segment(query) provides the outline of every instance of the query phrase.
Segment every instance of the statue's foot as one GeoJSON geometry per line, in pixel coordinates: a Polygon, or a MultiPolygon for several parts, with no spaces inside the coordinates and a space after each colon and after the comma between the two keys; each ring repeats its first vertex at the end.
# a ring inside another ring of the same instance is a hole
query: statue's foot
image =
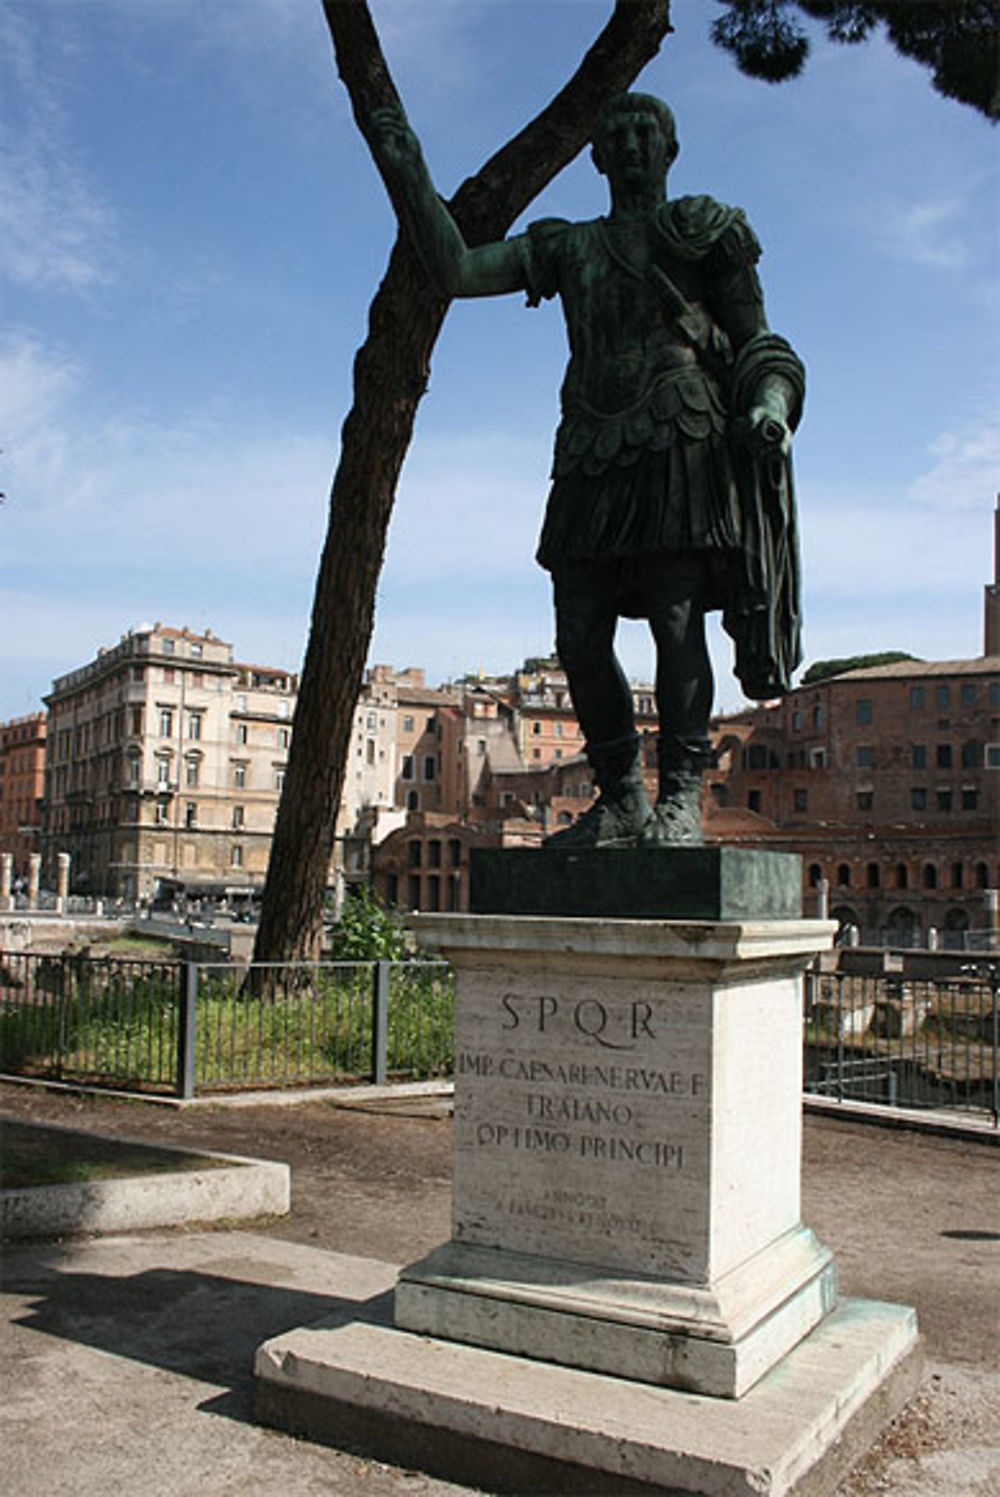
{"type": "Polygon", "coordinates": [[[657,803],[648,822],[639,839],[641,846],[703,845],[700,806],[700,776],[679,774],[670,777],[665,794],[657,803]]]}
{"type": "Polygon", "coordinates": [[[645,828],[651,823],[652,811],[640,781],[636,778],[601,794],[597,801],[570,826],[544,839],[543,847],[564,851],[593,848],[621,848],[638,845],[645,828]]]}

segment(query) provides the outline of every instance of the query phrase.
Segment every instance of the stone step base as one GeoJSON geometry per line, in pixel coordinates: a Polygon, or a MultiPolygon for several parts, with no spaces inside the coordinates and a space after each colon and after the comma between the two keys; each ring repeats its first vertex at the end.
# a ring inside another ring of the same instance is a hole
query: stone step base
{"type": "Polygon", "coordinates": [[[278,1336],[257,1349],[257,1417],[266,1424],[490,1491],[661,1497],[821,1497],[831,1491],[918,1385],[923,1358],[913,1310],[875,1302],[847,1300],[740,1400],[721,1400],[415,1335],[374,1319],[345,1322],[343,1316],[278,1336]]]}

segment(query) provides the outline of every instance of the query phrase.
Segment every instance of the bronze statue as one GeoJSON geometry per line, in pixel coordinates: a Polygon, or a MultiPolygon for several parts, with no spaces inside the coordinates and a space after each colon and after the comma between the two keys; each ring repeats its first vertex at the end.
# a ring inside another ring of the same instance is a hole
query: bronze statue
{"type": "Polygon", "coordinates": [[[798,553],[789,448],[804,394],[804,368],[787,342],[768,330],[756,265],[761,249],[742,212],[703,196],[666,199],[666,175],[679,150],[672,111],[652,96],[635,93],[616,98],[599,119],[592,141],[593,164],[610,182],[609,215],[583,224],[547,219],[504,241],[470,249],[432,185],[416,137],[400,112],[376,114],[373,150],[403,221],[434,284],[448,298],[526,291],[529,305],[560,296],[570,346],[548,503],[536,558],[553,576],[556,640],[600,795],[574,825],[548,839],[547,845],[572,848],[701,842],[699,781],[711,758],[708,730],[713,685],[704,629],[705,612],[719,608],[736,646],[735,669],[747,697],[766,700],[786,692],[799,658],[798,553]],[[642,781],[631,693],[613,648],[619,617],[648,619],[657,649],[659,793],[651,808],[642,781]]]}

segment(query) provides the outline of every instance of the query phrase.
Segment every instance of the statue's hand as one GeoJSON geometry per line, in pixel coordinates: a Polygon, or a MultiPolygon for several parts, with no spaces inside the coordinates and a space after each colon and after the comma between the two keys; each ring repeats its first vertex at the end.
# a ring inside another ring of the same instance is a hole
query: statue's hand
{"type": "Polygon", "coordinates": [[[401,109],[386,107],[372,111],[370,118],[372,144],[387,167],[402,173],[410,172],[423,161],[420,144],[401,109]]]}
{"type": "Polygon", "coordinates": [[[791,432],[782,412],[777,411],[772,404],[761,403],[752,406],[746,417],[739,424],[739,436],[745,445],[759,452],[778,451],[786,454],[791,448],[791,432]]]}

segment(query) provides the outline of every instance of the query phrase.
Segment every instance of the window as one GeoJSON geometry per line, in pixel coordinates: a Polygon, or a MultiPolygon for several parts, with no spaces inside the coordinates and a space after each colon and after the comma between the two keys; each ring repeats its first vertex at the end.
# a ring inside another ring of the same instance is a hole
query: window
{"type": "Polygon", "coordinates": [[[910,801],[911,809],[917,811],[922,811],[926,809],[927,803],[927,792],[925,787],[912,787],[910,794],[910,801]]]}
{"type": "Polygon", "coordinates": [[[985,768],[992,770],[1000,769],[1000,744],[987,744],[985,747],[985,768]]]}
{"type": "Polygon", "coordinates": [[[555,736],[560,739],[563,737],[563,723],[560,721],[556,721],[554,728],[555,736]]]}
{"type": "Polygon", "coordinates": [[[232,828],[238,830],[243,829],[245,822],[245,808],[241,805],[235,805],[232,809],[232,828]]]}
{"type": "Polygon", "coordinates": [[[401,778],[405,781],[411,781],[414,777],[414,755],[404,755],[402,759],[401,770],[401,778]]]}
{"type": "Polygon", "coordinates": [[[433,839],[427,843],[428,867],[433,868],[441,868],[441,840],[433,839]]]}
{"type": "Polygon", "coordinates": [[[767,750],[762,744],[751,744],[746,754],[746,767],[753,769],[767,769],[767,750]]]}
{"type": "Polygon", "coordinates": [[[874,799],[873,792],[869,789],[865,789],[856,791],[855,801],[857,810],[863,812],[872,812],[874,799]]]}
{"type": "Polygon", "coordinates": [[[813,769],[823,769],[826,765],[826,749],[821,747],[814,747],[809,750],[809,767],[813,769]]]}
{"type": "Polygon", "coordinates": [[[143,732],[143,718],[144,716],[142,707],[134,707],[131,709],[130,722],[130,731],[133,736],[141,736],[143,732]]]}
{"type": "Polygon", "coordinates": [[[989,703],[991,707],[996,707],[1000,706],[1000,682],[994,681],[989,683],[988,691],[989,703]]]}
{"type": "Polygon", "coordinates": [[[559,760],[563,758],[563,752],[562,748],[558,747],[554,749],[554,759],[559,760]]]}
{"type": "Polygon", "coordinates": [[[413,811],[419,810],[420,806],[420,801],[419,792],[415,790],[410,790],[407,795],[406,802],[406,809],[413,811]]]}
{"type": "Polygon", "coordinates": [[[139,754],[135,753],[129,755],[127,761],[127,783],[133,786],[138,785],[140,781],[141,760],[139,754]]]}
{"type": "Polygon", "coordinates": [[[792,729],[797,732],[802,730],[803,720],[801,711],[797,710],[792,713],[792,729]]]}
{"type": "Polygon", "coordinates": [[[961,806],[963,811],[974,811],[978,809],[978,792],[976,788],[972,786],[963,786],[961,793],[961,806]]]}
{"type": "Polygon", "coordinates": [[[247,783],[247,767],[245,763],[238,762],[233,764],[233,783],[235,788],[245,788],[247,783]]]}
{"type": "Polygon", "coordinates": [[[235,699],[235,711],[245,713],[247,710],[247,697],[243,694],[238,694],[235,699]]]}
{"type": "Polygon", "coordinates": [[[192,829],[198,825],[198,808],[196,803],[188,802],[185,808],[185,826],[192,829]]]}
{"type": "Polygon", "coordinates": [[[161,825],[166,824],[168,819],[168,802],[164,800],[156,800],[154,815],[156,824],[161,825]]]}
{"type": "Polygon", "coordinates": [[[365,748],[366,765],[373,766],[376,764],[376,740],[373,738],[367,738],[365,748]]]}
{"type": "Polygon", "coordinates": [[[438,875],[430,875],[427,880],[427,909],[431,912],[437,912],[440,908],[440,879],[438,875]]]}
{"type": "Polygon", "coordinates": [[[895,873],[896,887],[901,890],[908,889],[908,870],[905,863],[900,862],[896,866],[895,873]]]}
{"type": "Polygon", "coordinates": [[[813,863],[809,865],[808,876],[809,885],[814,888],[818,886],[822,879],[822,871],[821,866],[817,863],[813,863]]]}
{"type": "Polygon", "coordinates": [[[925,688],[922,686],[911,686],[909,696],[910,710],[922,710],[925,706],[925,688]]]}
{"type": "Polygon", "coordinates": [[[922,877],[923,887],[928,890],[933,890],[937,888],[938,882],[936,865],[932,863],[928,863],[923,866],[922,877]]]}
{"type": "Polygon", "coordinates": [[[542,730],[542,723],[538,720],[534,720],[531,729],[533,735],[540,735],[542,730]]]}
{"type": "Polygon", "coordinates": [[[960,699],[963,706],[970,706],[975,704],[976,696],[976,688],[974,684],[970,683],[963,683],[960,688],[960,699]]]}
{"type": "Polygon", "coordinates": [[[948,709],[950,706],[950,686],[947,684],[939,684],[935,689],[935,701],[938,709],[948,709]]]}
{"type": "Polygon", "coordinates": [[[424,757],[423,764],[423,778],[425,782],[433,782],[436,777],[436,760],[434,755],[429,755],[424,757]]]}
{"type": "Polygon", "coordinates": [[[953,793],[950,787],[939,787],[936,793],[936,798],[937,808],[939,812],[947,813],[951,812],[953,805],[953,793]]]}
{"type": "Polygon", "coordinates": [[[911,766],[916,769],[922,769],[926,767],[927,761],[926,746],[921,744],[911,746],[911,766]]]}
{"type": "Polygon", "coordinates": [[[411,875],[408,880],[408,906],[412,909],[419,909],[421,900],[421,881],[419,875],[411,875]]]}
{"type": "Polygon", "coordinates": [[[761,794],[759,790],[750,790],[748,793],[748,810],[759,814],[761,806],[761,794]]]}
{"type": "Polygon", "coordinates": [[[368,712],[366,716],[366,730],[369,732],[375,732],[377,728],[377,714],[374,712],[368,712]]]}
{"type": "Polygon", "coordinates": [[[951,768],[952,764],[952,748],[950,744],[938,744],[936,748],[936,764],[937,768],[951,768]]]}
{"type": "Polygon", "coordinates": [[[869,745],[861,745],[856,748],[855,759],[857,767],[871,768],[874,764],[874,748],[869,745]]]}
{"type": "Polygon", "coordinates": [[[975,872],[975,881],[978,888],[984,889],[988,887],[989,879],[989,874],[988,863],[981,861],[976,863],[975,872]]]}
{"type": "Polygon", "coordinates": [[[287,750],[290,745],[290,729],[286,727],[280,727],[277,731],[276,740],[278,749],[287,750]]]}
{"type": "Polygon", "coordinates": [[[170,777],[170,760],[165,756],[158,756],[156,760],[156,777],[158,786],[163,787],[169,785],[170,777]]]}
{"type": "Polygon", "coordinates": [[[200,768],[200,759],[196,756],[189,756],[185,762],[185,779],[186,785],[190,788],[197,787],[199,782],[200,768]]]}
{"type": "Polygon", "coordinates": [[[880,885],[880,872],[879,865],[874,862],[868,862],[866,869],[866,886],[870,889],[877,889],[880,885]]]}
{"type": "Polygon", "coordinates": [[[478,739],[476,747],[477,754],[480,756],[485,756],[487,749],[487,741],[484,739],[478,739]]]}
{"type": "Polygon", "coordinates": [[[963,888],[963,864],[959,861],[954,861],[951,866],[951,886],[954,890],[963,888]]]}
{"type": "Polygon", "coordinates": [[[249,736],[247,723],[238,723],[236,726],[236,741],[238,745],[243,746],[247,744],[249,736]]]}
{"type": "Polygon", "coordinates": [[[808,808],[808,793],[806,789],[800,788],[796,788],[793,792],[793,804],[795,812],[800,813],[805,813],[808,808]]]}
{"type": "Polygon", "coordinates": [[[191,642],[189,646],[189,653],[192,659],[201,659],[203,655],[203,647],[201,643],[197,642],[191,642]]]}
{"type": "Polygon", "coordinates": [[[200,740],[202,736],[202,720],[203,714],[199,712],[189,712],[187,720],[187,737],[191,740],[200,740]]]}
{"type": "Polygon", "coordinates": [[[850,868],[848,864],[844,863],[838,865],[837,874],[837,884],[841,887],[849,887],[851,882],[850,868]]]}
{"type": "Polygon", "coordinates": [[[863,699],[857,699],[855,706],[855,720],[858,725],[870,725],[873,719],[873,711],[871,699],[863,699]]]}
{"type": "Polygon", "coordinates": [[[274,788],[277,792],[281,792],[284,788],[286,770],[282,767],[277,767],[274,772],[274,788]]]}
{"type": "Polygon", "coordinates": [[[232,844],[230,851],[230,866],[237,868],[242,868],[244,861],[244,851],[242,845],[238,844],[232,844]]]}
{"type": "Polygon", "coordinates": [[[450,839],[448,843],[448,855],[449,863],[452,868],[459,868],[461,860],[461,842],[457,839],[450,839]]]}
{"type": "Polygon", "coordinates": [[[167,738],[172,737],[173,731],[173,711],[169,708],[161,708],[159,718],[159,736],[167,738]]]}
{"type": "Polygon", "coordinates": [[[408,844],[408,861],[410,867],[419,867],[421,864],[422,853],[420,840],[413,839],[408,844]]]}
{"type": "Polygon", "coordinates": [[[204,684],[204,677],[202,671],[194,671],[191,676],[191,683],[193,688],[202,689],[204,684]]]}
{"type": "Polygon", "coordinates": [[[414,728],[414,719],[412,715],[405,715],[403,718],[403,731],[407,733],[413,732],[414,728]]]}

